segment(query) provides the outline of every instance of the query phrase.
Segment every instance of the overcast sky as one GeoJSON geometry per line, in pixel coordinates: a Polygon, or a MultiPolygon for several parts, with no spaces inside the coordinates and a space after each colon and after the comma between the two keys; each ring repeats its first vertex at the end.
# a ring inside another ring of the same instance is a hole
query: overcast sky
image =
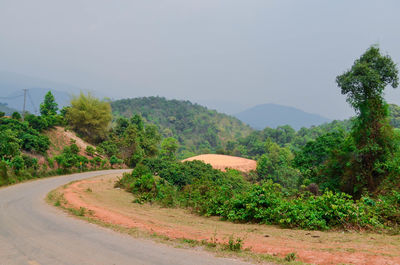
{"type": "MultiPolygon", "coordinates": [[[[230,112],[238,111],[257,104],[272,103],[287,105],[335,119],[345,118],[353,114],[335,83],[335,77],[347,69],[371,44],[378,43],[383,51],[391,56],[396,63],[400,63],[400,0],[394,0],[274,0],[67,0],[0,0],[0,70],[9,71],[69,84],[83,88],[95,90],[114,98],[160,95],[169,98],[186,99],[230,112]]],[[[389,102],[400,104],[400,91],[389,88],[386,97],[389,102]]]]}

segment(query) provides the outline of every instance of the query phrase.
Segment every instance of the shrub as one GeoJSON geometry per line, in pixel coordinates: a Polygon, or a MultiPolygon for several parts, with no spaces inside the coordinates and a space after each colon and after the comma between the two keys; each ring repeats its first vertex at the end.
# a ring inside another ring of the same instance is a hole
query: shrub
{"type": "Polygon", "coordinates": [[[15,171],[18,171],[23,169],[24,167],[24,159],[20,156],[16,156],[11,160],[11,164],[15,171]]]}
{"type": "Polygon", "coordinates": [[[89,145],[88,145],[85,150],[86,154],[92,157],[95,155],[95,148],[89,145]]]}
{"type": "Polygon", "coordinates": [[[11,119],[17,120],[21,120],[22,118],[20,113],[18,112],[13,112],[11,116],[13,118],[11,119]]]}
{"type": "Polygon", "coordinates": [[[114,155],[110,158],[110,161],[109,161],[112,167],[117,164],[122,164],[123,162],[123,160],[119,159],[114,155]]]}
{"type": "Polygon", "coordinates": [[[241,238],[237,238],[236,241],[233,236],[230,236],[227,247],[228,250],[237,252],[241,250],[243,246],[243,240],[241,238]]]}

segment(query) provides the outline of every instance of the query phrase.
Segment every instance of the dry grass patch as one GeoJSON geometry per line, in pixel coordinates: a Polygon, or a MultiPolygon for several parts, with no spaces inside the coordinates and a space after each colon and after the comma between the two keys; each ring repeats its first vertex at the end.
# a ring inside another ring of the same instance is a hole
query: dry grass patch
{"type": "Polygon", "coordinates": [[[189,161],[198,160],[211,165],[214,169],[218,169],[224,171],[227,169],[225,168],[233,169],[244,172],[249,172],[253,170],[256,170],[257,162],[254,160],[238,157],[226,155],[212,154],[205,154],[185,159],[183,161],[189,161]]]}

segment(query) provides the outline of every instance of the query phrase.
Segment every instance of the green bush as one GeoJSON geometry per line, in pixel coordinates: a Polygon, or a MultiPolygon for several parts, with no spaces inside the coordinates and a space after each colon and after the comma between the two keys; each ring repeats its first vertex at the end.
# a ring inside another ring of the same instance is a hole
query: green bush
{"type": "MultiPolygon", "coordinates": [[[[41,134],[36,130],[29,126],[28,122],[22,122],[16,119],[0,118],[0,133],[3,137],[0,137],[0,143],[4,141],[9,143],[9,145],[13,144],[12,150],[20,150],[22,149],[27,151],[40,153],[43,154],[49,149],[50,142],[47,136],[41,134]]],[[[12,151],[8,148],[3,148],[0,149],[3,157],[12,157],[19,154],[12,151]]]]}
{"type": "Polygon", "coordinates": [[[199,214],[209,216],[219,216],[227,220],[235,222],[251,222],[278,225],[284,227],[317,230],[324,230],[336,227],[346,229],[364,229],[383,228],[389,226],[398,226],[400,222],[400,192],[392,192],[374,199],[366,196],[356,201],[349,195],[342,193],[337,193],[327,190],[322,195],[317,196],[307,191],[300,193],[296,196],[290,196],[283,192],[282,186],[269,180],[259,184],[249,184],[239,172],[233,170],[226,172],[215,170],[208,165],[198,161],[181,163],[162,160],[163,159],[145,159],[144,164],[140,164],[129,174],[125,174],[118,184],[137,196],[136,202],[156,202],[166,207],[186,207],[199,214]]]}
{"type": "Polygon", "coordinates": [[[14,170],[18,171],[23,169],[25,165],[24,163],[24,159],[20,156],[16,156],[11,160],[11,164],[14,169],[14,170]]]}
{"type": "Polygon", "coordinates": [[[95,155],[95,150],[96,152],[95,148],[89,145],[88,145],[85,150],[86,154],[92,157],[95,155]]]}

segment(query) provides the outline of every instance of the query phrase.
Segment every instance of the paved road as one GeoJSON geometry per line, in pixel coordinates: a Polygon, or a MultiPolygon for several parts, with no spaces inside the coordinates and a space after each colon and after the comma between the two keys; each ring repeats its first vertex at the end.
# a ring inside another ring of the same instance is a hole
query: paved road
{"type": "Polygon", "coordinates": [[[68,216],[59,210],[47,204],[44,200],[48,192],[71,181],[105,174],[123,172],[120,170],[102,171],[84,173],[44,179],[16,185],[0,189],[0,265],[26,264],[31,265],[51,265],[66,264],[70,265],[133,264],[246,264],[235,260],[217,258],[208,253],[202,251],[178,249],[165,245],[156,243],[149,240],[135,239],[89,223],[68,216]]]}

